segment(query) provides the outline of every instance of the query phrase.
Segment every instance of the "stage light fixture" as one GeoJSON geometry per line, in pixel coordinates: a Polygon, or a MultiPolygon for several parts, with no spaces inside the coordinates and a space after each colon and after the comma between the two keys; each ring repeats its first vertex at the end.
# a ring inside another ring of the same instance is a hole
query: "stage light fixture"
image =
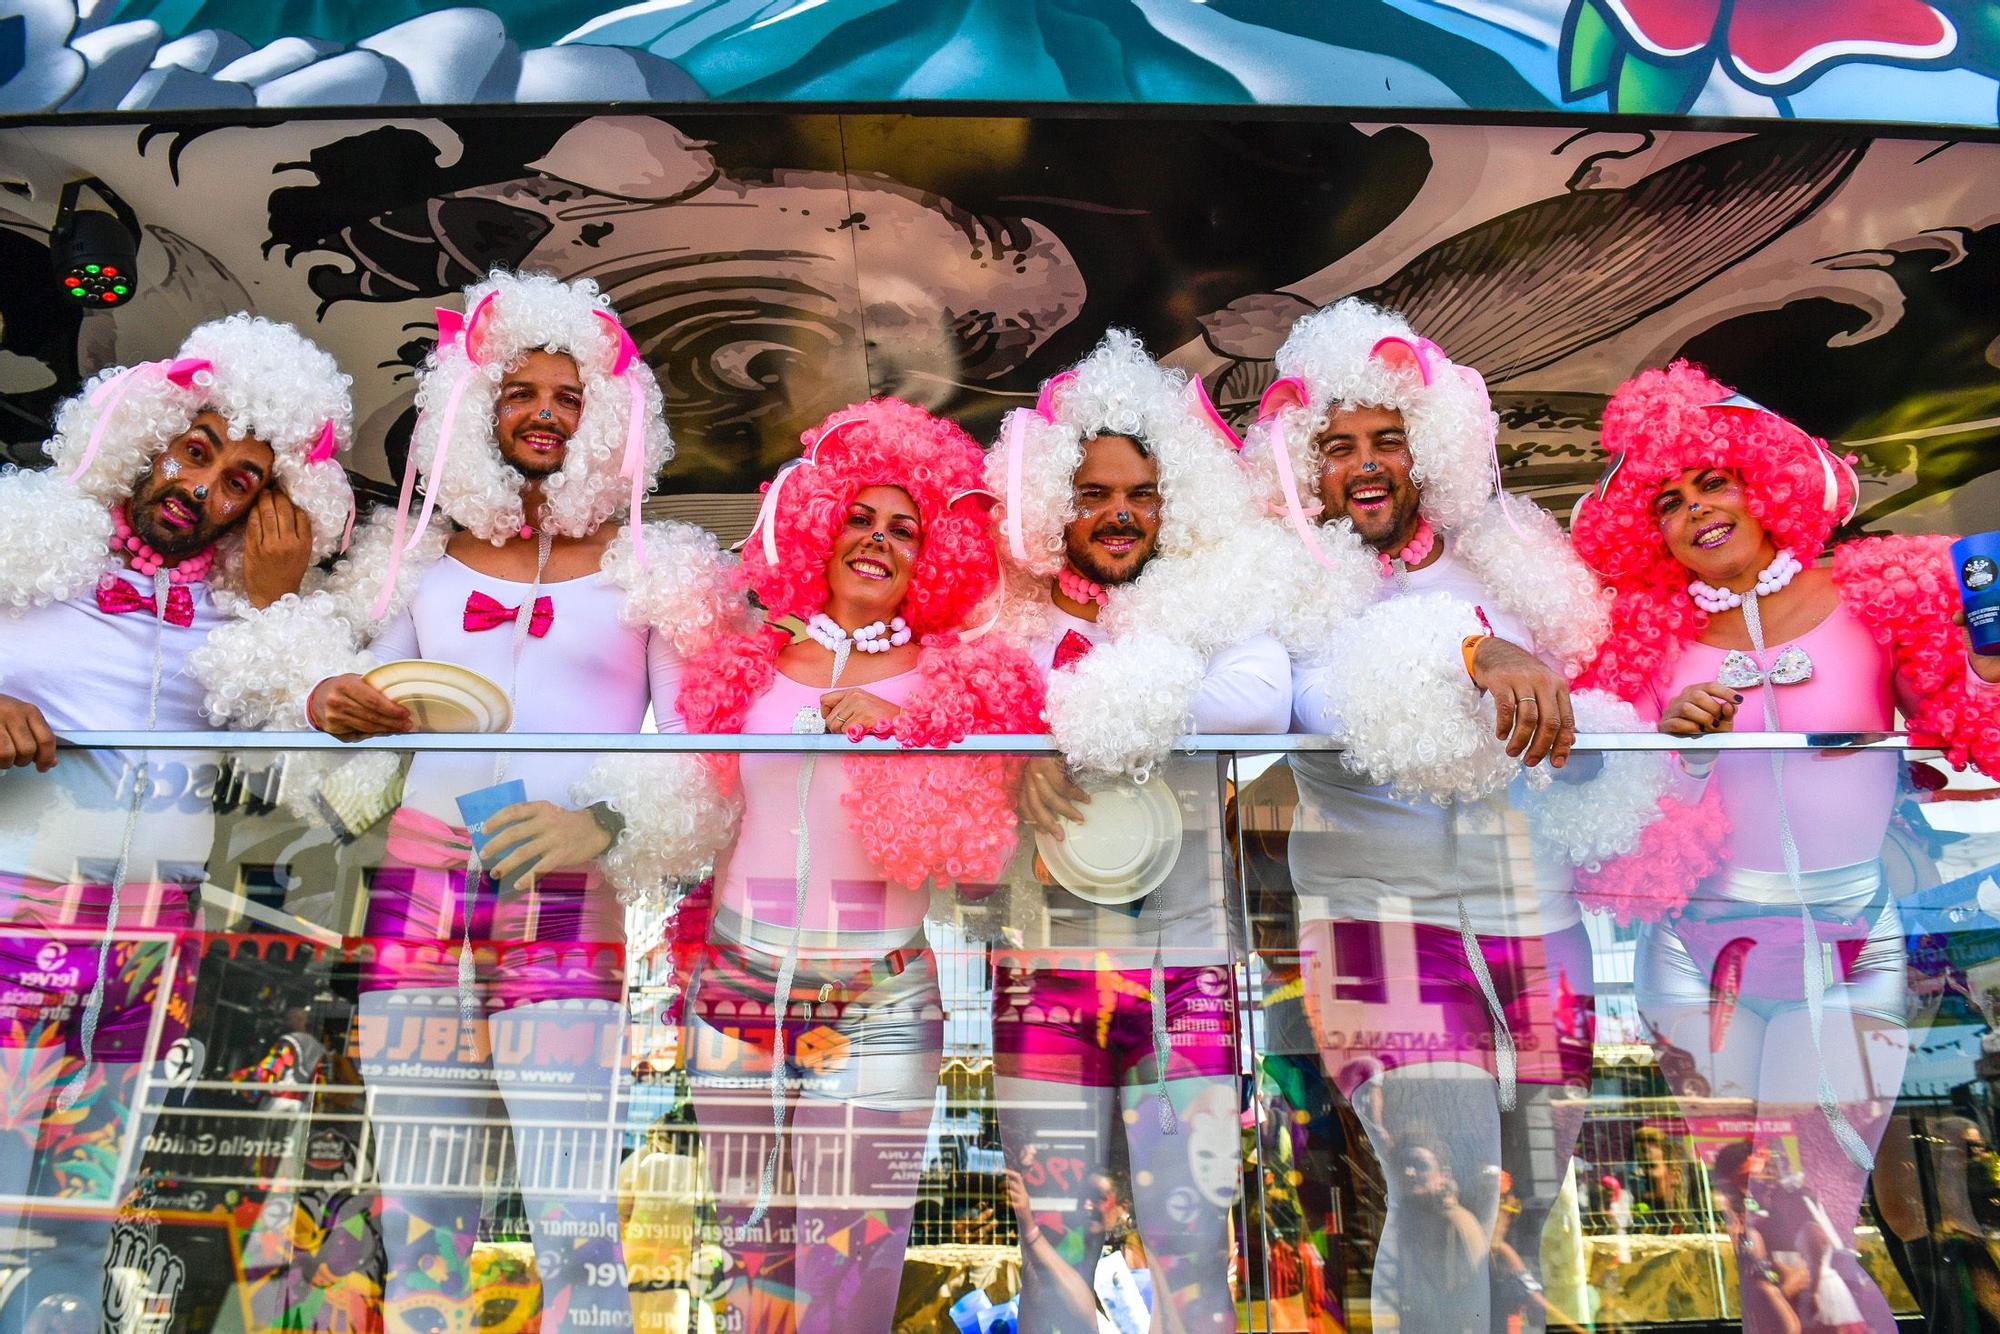
{"type": "Polygon", "coordinates": [[[127,303],[137,292],[138,221],[132,208],[99,179],[88,177],[66,183],[60,198],[57,217],[49,239],[56,277],[67,300],[80,307],[113,308],[127,303]],[[109,206],[112,212],[78,207],[82,191],[87,186],[109,206]]]}

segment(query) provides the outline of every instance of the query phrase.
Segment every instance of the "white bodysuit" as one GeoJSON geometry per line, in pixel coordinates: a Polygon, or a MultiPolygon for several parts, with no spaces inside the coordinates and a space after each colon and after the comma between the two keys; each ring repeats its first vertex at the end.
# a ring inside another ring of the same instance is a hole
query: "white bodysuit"
{"type": "MultiPolygon", "coordinates": [[[[190,584],[194,621],[185,628],[162,622],[145,610],[111,615],[98,609],[95,592],[13,613],[0,613],[0,693],[35,704],[58,737],[89,731],[146,731],[156,638],[160,655],[160,687],[153,725],[159,731],[208,730],[202,707],[204,688],[188,670],[187,659],[226,618],[215,606],[204,583],[190,584]]],[[[0,773],[0,872],[56,883],[108,883],[119,850],[138,754],[67,751],[46,776],[25,765],[0,773]]],[[[213,834],[212,802],[220,767],[215,752],[158,752],[151,754],[149,791],[137,827],[127,881],[199,881],[213,834]]],[[[128,569],[105,576],[123,579],[151,601],[153,580],[128,569]]]]}

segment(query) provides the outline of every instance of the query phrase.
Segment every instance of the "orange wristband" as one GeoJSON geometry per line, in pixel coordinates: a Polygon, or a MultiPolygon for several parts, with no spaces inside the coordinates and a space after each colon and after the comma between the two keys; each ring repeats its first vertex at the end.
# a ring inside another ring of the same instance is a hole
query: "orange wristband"
{"type": "Polygon", "coordinates": [[[1463,637],[1461,647],[1463,662],[1468,678],[1476,683],[1476,674],[1474,670],[1474,662],[1478,646],[1485,640],[1492,637],[1489,632],[1480,632],[1463,637]]]}

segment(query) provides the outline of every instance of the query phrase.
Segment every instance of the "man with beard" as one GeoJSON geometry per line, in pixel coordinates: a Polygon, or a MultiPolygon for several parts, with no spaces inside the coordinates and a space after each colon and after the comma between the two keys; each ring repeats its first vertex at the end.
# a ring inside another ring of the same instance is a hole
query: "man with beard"
{"type": "MultiPolygon", "coordinates": [[[[629,1328],[632,1316],[622,1274],[615,1189],[619,1129],[614,1114],[624,1015],[624,901],[660,889],[683,828],[651,757],[433,752],[413,756],[369,892],[359,1006],[361,1071],[369,1089],[383,1199],[386,1317],[391,1327],[457,1327],[479,1307],[470,1259],[481,1213],[483,1137],[497,1090],[511,1136],[543,1286],[542,1309],[574,1328],[629,1328]],[[484,844],[475,853],[467,806],[482,799],[502,807],[483,818],[484,844]]],[[[373,663],[419,659],[478,672],[509,695],[513,733],[639,733],[650,707],[661,728],[679,729],[674,703],[685,658],[740,615],[713,537],[682,524],[641,524],[637,505],[673,452],[657,381],[591,282],[498,272],[465,292],[465,316],[439,311],[440,342],[423,374],[401,508],[364,526],[352,556],[307,595],[274,606],[243,634],[293,651],[292,669],[258,700],[267,717],[297,719],[345,740],[413,732],[417,720],[360,674],[373,663]],[[419,471],[426,495],[411,538],[408,510],[419,471]]],[[[393,791],[393,753],[356,755],[319,785],[319,794],[393,791]]],[[[337,806],[367,812],[367,799],[337,806]]]]}
{"type": "MultiPolygon", "coordinates": [[[[1378,566],[1364,612],[1342,621],[1318,610],[1352,611],[1345,585],[1314,593],[1286,622],[1294,656],[1293,709],[1298,730],[1332,736],[1345,753],[1296,752],[1291,767],[1301,797],[1289,844],[1306,1004],[1325,1067],[1358,1112],[1382,1162],[1415,1136],[1433,1140],[1456,1169],[1463,1203],[1492,1237],[1501,1168],[1514,1179],[1526,1209],[1514,1243],[1530,1268],[1514,1306],[1532,1307],[1541,1222],[1563,1177],[1580,1122],[1558,1095],[1590,1086],[1591,950],[1571,888],[1570,867],[1632,845],[1662,791],[1661,767],[1640,755],[1607,763],[1569,756],[1582,711],[1594,730],[1637,730],[1637,714],[1603,696],[1567,690],[1564,676],[1605,634],[1607,617],[1596,584],[1547,514],[1498,494],[1494,420],[1482,378],[1451,361],[1398,316],[1351,298],[1300,320],[1277,355],[1281,377],[1265,395],[1246,457],[1271,503],[1288,514],[1310,557],[1349,551],[1358,536],[1378,566]],[[1530,856],[1510,836],[1517,808],[1529,817],[1530,856]],[[1297,480],[1314,488],[1310,510],[1297,480]]],[[[1373,1278],[1376,1319],[1436,1331],[1488,1329],[1486,1247],[1477,1250],[1480,1274],[1446,1276],[1427,1225],[1436,1204],[1411,1174],[1388,1173],[1388,1219],[1373,1278]]]]}
{"type": "MultiPolygon", "coordinates": [[[[1037,408],[1014,413],[988,460],[1011,583],[1001,622],[1049,675],[1049,726],[1064,757],[1028,765],[1019,808],[1045,839],[1060,843],[1094,812],[1124,803],[1135,776],[1156,770],[1146,786],[1179,808],[1185,838],[1160,852],[1171,866],[1157,882],[1102,886],[1038,876],[1031,850],[1019,860],[1004,898],[1005,943],[994,951],[996,1084],[1004,1144],[1027,1189],[1021,1315],[1023,1332],[1090,1331],[1095,1323],[1064,1296],[1089,1285],[1098,1258],[1080,1184],[1111,1169],[1113,1134],[1125,1136],[1138,1229],[1163,1284],[1164,1326],[1211,1333],[1236,1328],[1228,1277],[1228,1217],[1239,1186],[1232,930],[1216,865],[1223,847],[1213,764],[1167,765],[1172,740],[1183,732],[1280,733],[1289,722],[1289,661],[1269,629],[1297,561],[1285,532],[1260,515],[1226,433],[1196,382],[1156,366],[1132,335],[1114,330],[1088,358],[1045,385],[1037,408]]],[[[1372,573],[1357,552],[1350,564],[1358,597],[1372,573]]]]}
{"type": "Polygon", "coordinates": [[[197,649],[233,617],[295,591],[310,562],[334,552],[351,512],[352,496],[336,456],[350,436],[349,377],[292,327],[242,315],[195,328],[173,359],[105,371],[59,409],[48,470],[0,473],[0,1001],[0,1085],[8,1089],[8,1115],[0,1126],[0,1237],[33,1257],[0,1316],[0,1329],[45,1334],[100,1327],[110,1224],[123,1190],[121,1156],[148,1133],[134,1100],[143,1070],[182,1035],[197,948],[179,939],[194,923],[192,899],[210,849],[215,765],[199,754],[80,752],[57,759],[56,737],[96,731],[198,730],[227,713],[237,681],[259,670],[254,662],[216,662],[213,672],[190,669],[197,649]],[[60,1198],[61,1212],[21,1208],[22,1200],[60,1198]]]}

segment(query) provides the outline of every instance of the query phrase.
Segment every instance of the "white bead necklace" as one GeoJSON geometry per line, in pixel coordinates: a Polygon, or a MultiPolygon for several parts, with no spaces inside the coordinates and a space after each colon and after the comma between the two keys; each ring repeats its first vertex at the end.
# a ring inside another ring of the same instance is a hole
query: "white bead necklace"
{"type": "MultiPolygon", "coordinates": [[[[1767,597],[1786,587],[1803,568],[1802,563],[1790,552],[1781,550],[1756,578],[1754,592],[1757,597],[1767,597]]],[[[1690,598],[1704,612],[1715,614],[1743,606],[1744,594],[1709,585],[1699,580],[1691,580],[1687,587],[1690,598]]]]}
{"type": "Polygon", "coordinates": [[[830,651],[838,652],[843,644],[865,653],[882,653],[910,642],[911,632],[904,619],[898,615],[888,622],[878,621],[849,632],[824,612],[818,612],[808,620],[806,628],[808,636],[830,651]]]}

